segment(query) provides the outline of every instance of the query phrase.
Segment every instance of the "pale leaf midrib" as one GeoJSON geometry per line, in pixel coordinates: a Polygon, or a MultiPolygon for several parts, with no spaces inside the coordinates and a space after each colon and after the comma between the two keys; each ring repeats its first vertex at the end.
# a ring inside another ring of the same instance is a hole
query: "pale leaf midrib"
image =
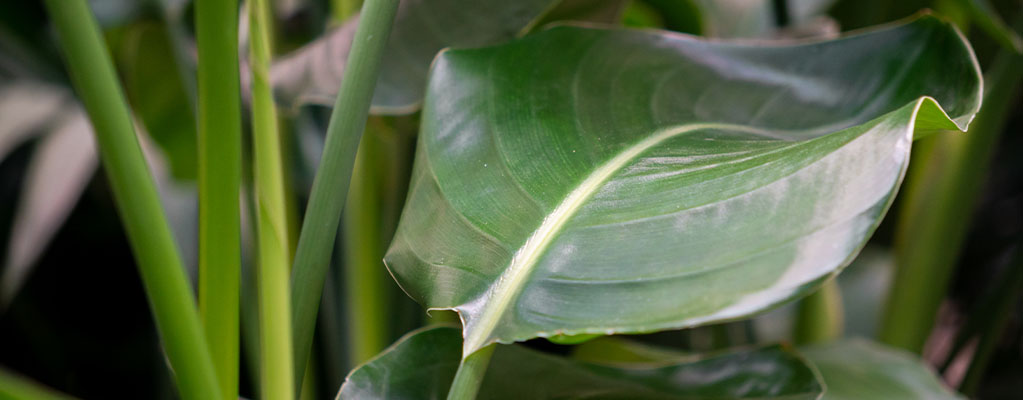
{"type": "Polygon", "coordinates": [[[463,351],[463,358],[488,344],[488,339],[502,317],[521,290],[547,248],[561,230],[583,205],[594,194],[612,177],[634,159],[646,151],[667,140],[676,136],[701,130],[712,129],[736,131],[774,137],[778,137],[774,132],[749,126],[719,123],[695,123],[661,129],[640,142],[630,146],[597,168],[569,193],[553,211],[546,216],[541,224],[515,253],[508,266],[498,279],[483,296],[488,297],[482,302],[483,308],[472,327],[466,327],[463,351]]]}

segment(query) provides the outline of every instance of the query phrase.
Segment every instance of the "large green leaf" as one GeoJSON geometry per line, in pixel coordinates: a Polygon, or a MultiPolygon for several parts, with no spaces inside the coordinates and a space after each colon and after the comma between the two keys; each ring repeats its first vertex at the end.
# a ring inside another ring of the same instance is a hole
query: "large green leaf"
{"type": "MultiPolygon", "coordinates": [[[[380,74],[372,103],[372,111],[376,114],[405,114],[415,111],[421,102],[430,64],[437,52],[446,47],[475,47],[497,43],[512,39],[559,1],[551,0],[486,1],[480,0],[403,0],[400,5],[383,59],[380,74]]],[[[330,105],[334,102],[358,20],[356,16],[337,29],[296,51],[273,65],[270,72],[276,95],[282,102],[294,106],[304,103],[330,105]]]]}
{"type": "Polygon", "coordinates": [[[864,340],[854,339],[799,349],[818,370],[827,388],[823,400],[864,399],[884,400],[909,399],[954,399],[962,398],[945,387],[931,369],[919,358],[900,349],[892,348],[864,340]]]}
{"type": "MultiPolygon", "coordinates": [[[[481,385],[478,399],[726,399],[761,398],[815,399],[822,390],[813,371],[788,349],[777,346],[720,355],[711,358],[691,360],[687,363],[666,363],[636,364],[621,368],[564,359],[517,346],[501,346],[496,351],[481,385]]],[[[373,360],[353,371],[342,386],[338,399],[436,399],[445,397],[460,362],[461,336],[457,328],[433,327],[409,334],[373,360]]]]}
{"type": "Polygon", "coordinates": [[[428,308],[457,310],[465,323],[465,356],[492,342],[509,342],[556,335],[657,331],[741,318],[806,293],[849,262],[870,235],[889,206],[906,168],[913,135],[964,128],[979,107],[982,82],[970,48],[954,27],[933,17],[831,41],[769,46],[703,40],[660,32],[557,27],[499,47],[443,52],[435,61],[426,97],[415,169],[402,221],[385,261],[403,289],[428,308]]]}

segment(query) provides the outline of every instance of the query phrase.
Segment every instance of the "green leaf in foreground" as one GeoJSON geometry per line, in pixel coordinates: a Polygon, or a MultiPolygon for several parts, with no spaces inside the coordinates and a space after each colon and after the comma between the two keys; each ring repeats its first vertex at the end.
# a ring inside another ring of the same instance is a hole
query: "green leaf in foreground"
{"type": "Polygon", "coordinates": [[[465,322],[464,356],[494,342],[508,343],[540,336],[647,332],[742,318],[806,293],[850,262],[887,210],[906,170],[912,138],[931,132],[964,129],[979,107],[982,83],[971,49],[954,27],[933,17],[830,41],[770,46],[707,41],[661,32],[557,27],[499,47],[443,52],[434,63],[424,108],[416,164],[404,215],[385,261],[404,291],[429,308],[458,310],[465,322]]]}
{"type": "MultiPolygon", "coordinates": [[[[789,399],[815,399],[822,390],[812,370],[792,351],[777,346],[726,354],[685,363],[632,365],[628,368],[619,368],[564,359],[518,346],[499,346],[483,381],[478,399],[551,399],[555,398],[690,399],[703,398],[728,399],[782,397],[789,399]]],[[[342,387],[338,399],[424,399],[444,397],[459,365],[462,339],[458,329],[449,327],[431,327],[409,334],[376,358],[352,372],[342,387]]]]}
{"type": "MultiPolygon", "coordinates": [[[[559,1],[555,0],[518,0],[514,1],[472,0],[406,0],[401,2],[385,51],[372,104],[373,114],[407,114],[416,110],[421,102],[430,64],[437,52],[446,47],[475,47],[499,43],[513,38],[559,1]]],[[[359,19],[357,15],[337,29],[296,51],[272,66],[270,75],[279,101],[295,106],[305,103],[330,105],[334,103],[359,19]]]]}
{"type": "Polygon", "coordinates": [[[931,369],[920,359],[908,352],[859,339],[851,339],[828,344],[800,348],[800,352],[817,368],[827,388],[823,400],[862,399],[890,400],[900,399],[955,399],[962,398],[945,387],[931,369]]]}

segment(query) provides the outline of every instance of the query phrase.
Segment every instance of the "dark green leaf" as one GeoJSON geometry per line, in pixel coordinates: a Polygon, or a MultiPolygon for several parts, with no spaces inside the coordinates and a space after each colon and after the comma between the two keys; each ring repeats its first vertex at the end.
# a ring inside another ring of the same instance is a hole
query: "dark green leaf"
{"type": "Polygon", "coordinates": [[[407,207],[385,262],[406,292],[429,308],[458,310],[465,322],[465,355],[493,342],[507,343],[540,336],[650,332],[742,318],[809,292],[853,258],[886,212],[905,171],[913,137],[937,131],[964,129],[980,105],[981,80],[969,46],[953,27],[931,16],[913,22],[831,41],[769,46],[707,41],[661,32],[557,27],[500,47],[443,52],[435,62],[424,107],[418,152],[407,207]]]}
{"type": "MultiPolygon", "coordinates": [[[[479,399],[727,399],[783,397],[787,399],[815,399],[821,390],[813,371],[788,349],[776,346],[691,360],[687,363],[633,364],[625,369],[564,359],[517,346],[498,346],[479,392],[479,399]]],[[[461,335],[456,327],[433,327],[409,334],[376,358],[352,372],[341,389],[339,399],[427,399],[444,398],[460,361],[461,335]]]]}
{"type": "Polygon", "coordinates": [[[956,399],[960,397],[945,387],[934,373],[923,361],[907,352],[867,341],[854,339],[828,344],[808,347],[799,349],[819,371],[827,389],[823,400],[862,399],[885,400],[908,399],[956,399]]]}

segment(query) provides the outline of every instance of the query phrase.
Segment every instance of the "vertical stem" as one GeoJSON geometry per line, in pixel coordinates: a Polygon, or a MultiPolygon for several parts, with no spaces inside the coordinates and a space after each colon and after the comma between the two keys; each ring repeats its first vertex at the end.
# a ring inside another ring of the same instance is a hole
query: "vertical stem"
{"type": "Polygon", "coordinates": [[[381,205],[381,164],[378,159],[385,156],[380,151],[381,144],[377,128],[381,123],[369,125],[360,144],[353,172],[348,199],[343,213],[342,230],[345,288],[350,365],[355,366],[367,361],[386,347],[390,340],[391,333],[389,321],[395,316],[390,303],[390,279],[382,263],[383,255],[381,205]]]}
{"type": "Polygon", "coordinates": [[[362,1],[360,0],[331,0],[331,16],[334,24],[338,24],[342,23],[356,13],[361,5],[362,1]]]}
{"type": "Polygon", "coordinates": [[[462,360],[457,371],[446,400],[470,400],[475,399],[485,376],[490,360],[497,345],[491,344],[475,352],[462,360]]]}
{"type": "Polygon", "coordinates": [[[220,399],[220,392],[208,346],[183,267],[152,178],[139,145],[128,108],[97,24],[85,0],[47,0],[46,5],[58,34],[73,84],[92,121],[102,161],[108,176],[116,203],[134,253],[159,332],[181,396],[185,399],[220,399]]]}
{"type": "Polygon", "coordinates": [[[238,72],[238,4],[237,0],[199,0],[195,6],[196,30],[199,60],[198,64],[199,120],[198,126],[199,188],[199,307],[220,385],[222,397],[227,400],[237,398],[238,384],[239,338],[240,260],[240,217],[239,196],[241,181],[241,133],[240,88],[238,72]]]}
{"type": "Polygon", "coordinates": [[[1015,304],[1023,290],[1023,241],[1017,245],[1012,261],[997,282],[994,290],[995,296],[992,303],[980,312],[989,313],[990,319],[981,333],[972,361],[960,386],[960,392],[972,398],[976,397],[976,392],[987,369],[992,355],[1005,331],[1005,327],[1013,312],[1015,304]]]}
{"type": "Polygon", "coordinates": [[[897,227],[895,244],[896,270],[880,331],[880,338],[884,343],[920,353],[933,327],[937,310],[946,291],[963,243],[976,197],[985,181],[991,157],[1008,116],[1023,78],[1018,72],[1023,68],[1023,57],[1003,50],[986,72],[984,105],[966,134],[952,133],[933,136],[915,145],[897,227]]]}
{"type": "Polygon", "coordinates": [[[321,163],[314,180],[297,248],[292,276],[292,305],[295,340],[296,376],[301,377],[310,351],[317,312],[344,202],[346,198],[356,153],[365,124],[378,74],[382,56],[398,6],[398,0],[367,0],[364,5],[343,76],[337,100],[330,119],[321,163]]]}
{"type": "Polygon", "coordinates": [[[273,101],[268,72],[270,58],[269,7],[267,0],[255,0],[250,3],[250,62],[252,73],[252,112],[254,173],[255,179],[259,256],[257,277],[261,358],[260,364],[262,397],[268,399],[291,399],[296,395],[295,387],[288,286],[289,249],[285,208],[283,168],[276,112],[273,101]]]}
{"type": "Polygon", "coordinates": [[[836,278],[833,277],[823,284],[819,290],[803,299],[799,303],[795,328],[795,342],[799,344],[807,344],[830,341],[841,337],[844,323],[842,302],[840,289],[837,284],[836,278]]]}

